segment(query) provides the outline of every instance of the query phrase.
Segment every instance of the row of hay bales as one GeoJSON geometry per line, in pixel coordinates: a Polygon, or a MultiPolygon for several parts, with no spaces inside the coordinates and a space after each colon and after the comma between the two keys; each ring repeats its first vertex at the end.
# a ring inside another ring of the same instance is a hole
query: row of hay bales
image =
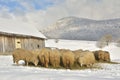
{"type": "Polygon", "coordinates": [[[29,65],[29,63],[33,63],[35,66],[39,66],[39,65],[44,67],[48,67],[51,66],[55,68],[62,66],[62,67],[69,68],[71,69],[73,65],[74,66],[76,64],[80,66],[80,67],[84,66],[88,67],[92,67],[95,62],[96,64],[96,61],[106,61],[110,62],[110,56],[109,52],[100,50],[96,51],[92,51],[86,50],[85,51],[81,49],[72,51],[68,49],[64,49],[50,48],[43,48],[39,50],[30,51],[22,49],[17,49],[13,51],[13,62],[17,64],[18,64],[19,60],[24,60],[26,65],[29,65]]]}

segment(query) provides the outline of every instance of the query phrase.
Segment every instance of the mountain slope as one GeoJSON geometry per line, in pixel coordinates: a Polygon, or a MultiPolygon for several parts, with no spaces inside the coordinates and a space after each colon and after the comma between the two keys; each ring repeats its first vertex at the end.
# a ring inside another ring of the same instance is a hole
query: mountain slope
{"type": "Polygon", "coordinates": [[[114,38],[120,37],[120,19],[103,20],[94,20],[82,18],[72,17],[65,17],[67,18],[63,18],[59,20],[55,23],[49,27],[42,31],[48,38],[54,38],[69,39],[75,39],[79,40],[77,39],[86,40],[97,40],[102,36],[106,34],[111,34],[113,37],[114,38]]]}

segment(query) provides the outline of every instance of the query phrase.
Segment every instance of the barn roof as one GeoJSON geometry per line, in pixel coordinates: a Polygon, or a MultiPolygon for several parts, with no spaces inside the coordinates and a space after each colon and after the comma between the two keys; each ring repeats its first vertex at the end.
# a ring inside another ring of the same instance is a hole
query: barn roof
{"type": "Polygon", "coordinates": [[[4,33],[13,34],[17,35],[15,34],[19,35],[30,36],[34,37],[41,38],[45,39],[46,37],[40,32],[31,24],[29,24],[26,22],[22,22],[14,20],[6,19],[1,19],[0,17],[0,32],[4,33]]]}

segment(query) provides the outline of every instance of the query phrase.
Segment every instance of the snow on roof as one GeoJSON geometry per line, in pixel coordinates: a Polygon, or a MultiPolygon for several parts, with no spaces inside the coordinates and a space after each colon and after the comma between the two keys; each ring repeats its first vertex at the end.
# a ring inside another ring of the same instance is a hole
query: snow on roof
{"type": "Polygon", "coordinates": [[[7,19],[1,19],[0,17],[0,32],[2,32],[14,34],[24,35],[28,36],[32,36],[36,37],[43,38],[45,39],[46,37],[34,27],[33,26],[33,25],[26,22],[19,21],[7,19]]]}

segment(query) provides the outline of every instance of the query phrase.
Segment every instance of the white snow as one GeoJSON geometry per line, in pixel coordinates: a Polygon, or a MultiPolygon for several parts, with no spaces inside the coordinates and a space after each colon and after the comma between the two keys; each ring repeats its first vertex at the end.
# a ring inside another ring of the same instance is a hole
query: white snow
{"type": "MultiPolygon", "coordinates": [[[[120,64],[108,64],[106,63],[100,64],[102,67],[102,69],[92,69],[80,70],[58,69],[50,69],[38,67],[22,66],[22,61],[18,66],[15,64],[13,64],[12,56],[2,56],[1,54],[0,59],[0,80],[120,80],[120,64]]],[[[73,50],[78,49],[82,49],[87,50],[85,49],[93,50],[97,50],[99,49],[95,47],[95,42],[91,41],[81,41],[65,40],[61,40],[57,43],[56,44],[54,40],[47,40],[46,42],[46,46],[48,47],[52,47],[65,48],[73,50]]],[[[120,54],[117,52],[120,52],[120,49],[112,44],[110,46],[103,48],[106,50],[110,51],[111,53],[112,60],[120,61],[120,54]]]]}
{"type": "Polygon", "coordinates": [[[0,18],[0,32],[2,32],[14,34],[24,35],[38,37],[42,38],[46,38],[43,34],[36,29],[34,25],[33,27],[33,25],[28,23],[29,22],[25,22],[13,20],[0,18]]]}

